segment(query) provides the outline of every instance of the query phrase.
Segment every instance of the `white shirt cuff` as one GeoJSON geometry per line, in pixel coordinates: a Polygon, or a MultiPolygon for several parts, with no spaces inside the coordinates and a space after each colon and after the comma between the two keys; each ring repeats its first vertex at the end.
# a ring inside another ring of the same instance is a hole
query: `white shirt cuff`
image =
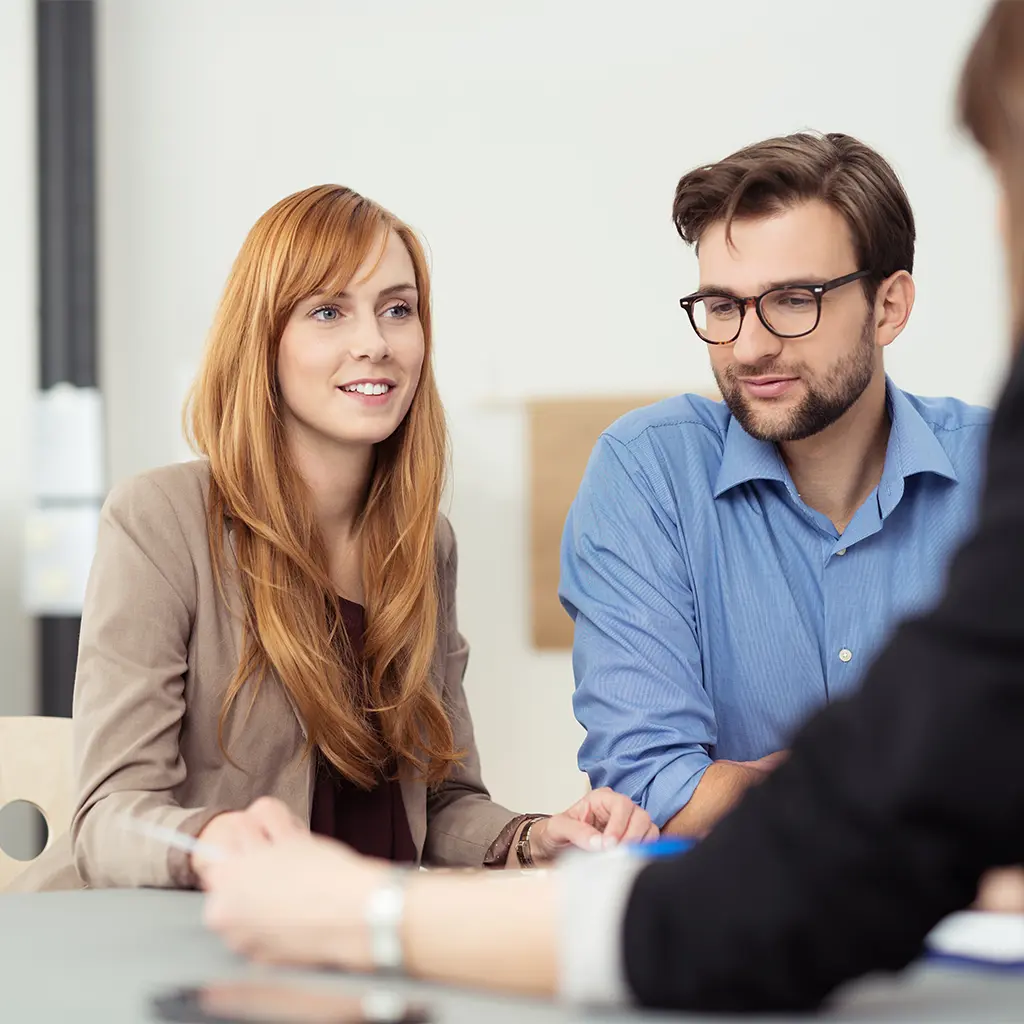
{"type": "Polygon", "coordinates": [[[567,856],[555,871],[559,903],[559,995],[567,1002],[596,1006],[627,1005],[632,1000],[625,976],[622,933],[626,905],[636,875],[646,864],[645,859],[623,847],[606,853],[581,853],[567,856]]]}

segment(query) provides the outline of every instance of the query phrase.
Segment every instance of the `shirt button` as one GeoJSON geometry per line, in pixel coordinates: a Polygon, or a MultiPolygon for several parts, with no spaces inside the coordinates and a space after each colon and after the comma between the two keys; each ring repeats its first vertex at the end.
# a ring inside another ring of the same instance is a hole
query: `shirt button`
{"type": "Polygon", "coordinates": [[[847,553],[847,549],[845,547],[840,549],[835,553],[839,556],[843,556],[847,553]]]}
{"type": "Polygon", "coordinates": [[[852,653],[848,648],[844,648],[839,651],[839,657],[841,661],[845,663],[849,662],[852,658],[852,653]]]}

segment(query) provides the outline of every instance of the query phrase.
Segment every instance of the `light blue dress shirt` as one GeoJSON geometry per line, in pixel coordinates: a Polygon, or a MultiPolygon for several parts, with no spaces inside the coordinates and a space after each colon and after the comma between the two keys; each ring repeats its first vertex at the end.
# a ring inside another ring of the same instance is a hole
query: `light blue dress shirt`
{"type": "Polygon", "coordinates": [[[786,747],[796,727],[816,708],[851,691],[898,619],[922,611],[939,596],[950,556],[972,525],[981,485],[989,411],[951,399],[924,399],[902,392],[886,379],[891,429],[881,481],[841,535],[827,517],[803,504],[775,445],[751,438],[731,416],[725,404],[686,394],[630,413],[601,435],[567,520],[562,544],[560,598],[574,621],[575,715],[587,731],[578,760],[594,786],[610,786],[643,806],[660,827],[686,804],[712,759],[752,760],[786,747]]]}

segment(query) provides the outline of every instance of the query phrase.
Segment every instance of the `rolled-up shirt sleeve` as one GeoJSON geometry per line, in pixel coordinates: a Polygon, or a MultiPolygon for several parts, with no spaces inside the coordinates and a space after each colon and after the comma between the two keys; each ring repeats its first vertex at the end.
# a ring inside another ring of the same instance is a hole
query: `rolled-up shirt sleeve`
{"type": "Polygon", "coordinates": [[[595,787],[608,786],[645,808],[659,828],[688,802],[711,760],[708,752],[718,739],[712,702],[704,688],[693,591],[678,527],[668,502],[662,501],[627,446],[605,434],[598,442],[567,520],[562,542],[560,599],[575,623],[573,662],[575,680],[574,713],[587,732],[579,753],[579,764],[595,787]]]}

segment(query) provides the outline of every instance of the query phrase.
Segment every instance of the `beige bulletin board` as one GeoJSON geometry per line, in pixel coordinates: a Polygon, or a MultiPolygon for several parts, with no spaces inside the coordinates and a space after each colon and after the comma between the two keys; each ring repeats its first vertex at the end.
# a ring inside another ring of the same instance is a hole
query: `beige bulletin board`
{"type": "Polygon", "coordinates": [[[530,537],[530,587],[532,643],[538,649],[563,649],[572,647],[573,623],[558,601],[559,553],[562,532],[567,513],[577,491],[591,453],[602,431],[628,411],[662,399],[664,395],[629,396],[536,400],[528,403],[528,454],[530,537]]]}

